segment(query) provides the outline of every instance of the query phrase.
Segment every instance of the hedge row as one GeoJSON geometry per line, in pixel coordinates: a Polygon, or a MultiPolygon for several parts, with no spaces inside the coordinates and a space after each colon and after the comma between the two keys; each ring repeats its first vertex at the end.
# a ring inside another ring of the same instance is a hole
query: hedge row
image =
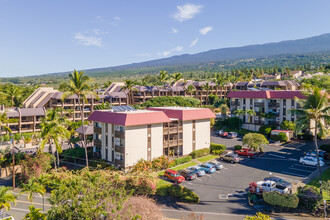
{"type": "Polygon", "coordinates": [[[179,185],[164,185],[166,186],[162,186],[157,189],[156,194],[160,196],[171,196],[177,198],[179,198],[182,202],[189,203],[199,203],[200,200],[198,195],[187,188],[179,185]]]}
{"type": "Polygon", "coordinates": [[[168,167],[171,167],[186,163],[191,161],[192,159],[192,157],[190,156],[185,156],[187,157],[178,158],[174,160],[174,163],[170,163],[170,166],[168,167]]]}
{"type": "Polygon", "coordinates": [[[299,198],[294,194],[283,194],[279,192],[275,191],[271,191],[273,192],[264,192],[263,194],[263,198],[265,202],[269,204],[274,206],[278,206],[290,208],[295,208],[297,207],[299,202],[299,198]]]}
{"type": "Polygon", "coordinates": [[[220,155],[222,153],[226,150],[226,145],[217,144],[213,143],[211,143],[210,146],[210,152],[214,154],[220,155]]]}
{"type": "Polygon", "coordinates": [[[237,150],[241,150],[242,148],[242,146],[240,145],[235,145],[234,148],[235,152],[237,150]]]}
{"type": "Polygon", "coordinates": [[[275,141],[286,142],[288,141],[288,136],[287,138],[286,134],[281,132],[282,133],[280,133],[277,135],[271,135],[270,138],[275,141]]]}
{"type": "Polygon", "coordinates": [[[208,148],[203,148],[205,149],[196,150],[190,153],[190,155],[193,159],[207,155],[210,153],[210,149],[208,148]]]}
{"type": "Polygon", "coordinates": [[[314,136],[312,134],[300,133],[298,135],[297,133],[297,138],[303,140],[313,140],[314,136]]]}

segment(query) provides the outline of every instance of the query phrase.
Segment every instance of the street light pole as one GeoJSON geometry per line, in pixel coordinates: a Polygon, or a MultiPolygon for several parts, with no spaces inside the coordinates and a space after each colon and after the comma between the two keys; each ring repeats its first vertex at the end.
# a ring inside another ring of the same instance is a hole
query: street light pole
{"type": "Polygon", "coordinates": [[[14,147],[15,149],[14,142],[14,138],[12,134],[12,144],[13,158],[13,169],[12,167],[13,171],[13,189],[15,189],[15,151],[14,147]]]}

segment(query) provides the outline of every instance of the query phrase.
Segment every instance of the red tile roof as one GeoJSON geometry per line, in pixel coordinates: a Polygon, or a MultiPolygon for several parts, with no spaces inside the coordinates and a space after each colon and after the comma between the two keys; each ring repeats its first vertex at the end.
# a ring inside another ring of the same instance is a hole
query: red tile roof
{"type": "Polygon", "coordinates": [[[255,98],[274,99],[293,99],[296,97],[301,99],[305,99],[307,97],[303,95],[301,91],[231,91],[228,95],[227,97],[230,98],[255,98]]]}
{"type": "Polygon", "coordinates": [[[165,107],[164,108],[160,107],[156,107],[154,108],[149,108],[149,110],[153,110],[160,111],[164,112],[169,118],[174,118],[178,119],[182,121],[194,120],[205,119],[215,118],[216,117],[214,113],[209,109],[207,108],[190,108],[178,107],[176,110],[175,107],[171,108],[165,107]]]}
{"type": "Polygon", "coordinates": [[[93,121],[112,124],[126,126],[144,125],[149,124],[153,124],[170,122],[171,121],[166,115],[164,112],[152,111],[146,111],[142,112],[138,111],[134,112],[121,112],[99,111],[95,111],[89,116],[88,120],[93,121]]]}

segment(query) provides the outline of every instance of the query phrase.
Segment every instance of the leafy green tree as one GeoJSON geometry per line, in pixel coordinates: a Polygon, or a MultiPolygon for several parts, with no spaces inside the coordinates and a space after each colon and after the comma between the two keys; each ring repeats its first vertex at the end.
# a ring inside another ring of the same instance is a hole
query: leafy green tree
{"type": "Polygon", "coordinates": [[[109,80],[105,82],[103,86],[104,89],[108,88],[112,83],[112,82],[113,81],[109,80]]]}
{"type": "Polygon", "coordinates": [[[39,151],[43,151],[44,147],[45,147],[46,143],[49,143],[50,150],[53,155],[55,169],[56,169],[56,165],[54,153],[52,149],[52,142],[55,145],[57,153],[57,162],[59,166],[59,155],[62,151],[61,142],[69,138],[71,133],[70,132],[67,128],[67,123],[65,119],[66,118],[61,117],[61,109],[56,108],[58,109],[50,109],[46,112],[46,116],[42,121],[40,125],[41,127],[41,132],[42,140],[40,146],[39,151]]]}
{"type": "Polygon", "coordinates": [[[47,219],[47,215],[46,214],[41,212],[42,209],[36,208],[34,207],[36,206],[31,205],[30,204],[29,209],[30,212],[25,215],[23,219],[26,220],[45,220],[47,219]]]}
{"type": "Polygon", "coordinates": [[[15,103],[14,100],[20,97],[21,95],[21,91],[20,87],[13,85],[12,85],[7,88],[7,89],[3,91],[8,98],[10,98],[11,102],[11,107],[13,107],[15,103]]]}
{"type": "Polygon", "coordinates": [[[191,98],[193,93],[194,92],[196,91],[196,88],[192,85],[190,84],[186,89],[187,93],[188,91],[190,95],[191,98]]]}
{"type": "Polygon", "coordinates": [[[180,80],[181,79],[183,79],[183,77],[182,73],[173,73],[171,76],[171,77],[174,81],[172,82],[174,83],[180,80]]]}
{"type": "Polygon", "coordinates": [[[263,149],[262,145],[269,144],[268,140],[266,139],[264,135],[256,133],[249,133],[245,135],[244,134],[243,141],[243,145],[248,145],[248,147],[254,149],[256,151],[261,150],[259,151],[263,151],[263,149]]]}
{"type": "Polygon", "coordinates": [[[133,95],[132,92],[134,88],[134,86],[135,86],[133,81],[131,80],[125,80],[125,84],[124,89],[128,90],[127,91],[127,98],[129,106],[130,104],[132,105],[134,101],[133,99],[133,95]]]}
{"type": "Polygon", "coordinates": [[[0,112],[0,133],[1,143],[2,141],[2,131],[4,130],[8,132],[9,133],[11,133],[12,132],[10,128],[10,126],[9,128],[6,124],[8,123],[8,120],[7,115],[5,111],[1,111],[3,112],[0,112]]]}
{"type": "Polygon", "coordinates": [[[20,194],[20,195],[26,193],[27,193],[27,198],[31,203],[32,206],[33,198],[33,194],[38,194],[43,197],[46,192],[46,191],[45,187],[36,181],[36,179],[32,178],[25,184],[25,183],[22,184],[22,188],[20,194]]]}
{"type": "MultiPolygon", "coordinates": [[[[245,111],[241,109],[236,109],[238,110],[234,111],[234,113],[237,117],[238,115],[240,119],[247,113],[245,111]]],[[[239,121],[239,131],[241,129],[240,120],[239,121]]]]}
{"type": "Polygon", "coordinates": [[[282,122],[280,126],[282,130],[289,130],[294,131],[296,126],[295,127],[295,123],[293,121],[289,121],[286,120],[282,121],[282,122]]]}
{"type": "Polygon", "coordinates": [[[6,211],[10,210],[11,206],[11,202],[12,203],[16,204],[16,197],[11,193],[13,192],[9,191],[9,187],[1,186],[0,189],[0,210],[5,209],[6,211]]]}
{"type": "Polygon", "coordinates": [[[297,130],[309,129],[314,129],[314,142],[316,151],[316,155],[319,173],[319,177],[321,180],[321,169],[319,159],[319,150],[317,140],[318,134],[321,138],[325,138],[329,133],[330,115],[329,94],[325,91],[322,91],[320,88],[316,87],[311,90],[307,91],[307,99],[297,99],[298,104],[301,106],[301,109],[295,109],[289,110],[293,113],[297,115],[299,119],[296,122],[297,130]]]}
{"type": "Polygon", "coordinates": [[[216,94],[218,94],[218,92],[219,86],[221,89],[221,95],[223,92],[223,90],[225,87],[226,82],[225,79],[222,74],[215,74],[213,80],[213,81],[216,85],[216,94]]]}
{"type": "Polygon", "coordinates": [[[201,87],[203,88],[201,89],[206,90],[206,97],[207,95],[206,100],[206,105],[210,104],[209,103],[209,92],[211,88],[211,87],[208,82],[201,87]]]}
{"type": "Polygon", "coordinates": [[[221,114],[222,116],[223,114],[226,119],[227,116],[227,112],[230,110],[228,106],[226,105],[228,104],[221,104],[219,107],[221,114]]]}
{"type": "MultiPolygon", "coordinates": [[[[84,124],[84,103],[87,102],[87,96],[98,98],[98,96],[95,92],[91,91],[91,88],[89,84],[90,78],[84,75],[83,76],[84,72],[79,72],[75,70],[69,75],[70,82],[67,86],[67,90],[62,94],[62,101],[63,101],[68,97],[72,95],[74,95],[77,97],[80,110],[82,124],[84,124]]],[[[83,146],[85,149],[86,161],[86,165],[88,168],[88,158],[86,142],[85,129],[81,129],[83,130],[83,146]]]]}

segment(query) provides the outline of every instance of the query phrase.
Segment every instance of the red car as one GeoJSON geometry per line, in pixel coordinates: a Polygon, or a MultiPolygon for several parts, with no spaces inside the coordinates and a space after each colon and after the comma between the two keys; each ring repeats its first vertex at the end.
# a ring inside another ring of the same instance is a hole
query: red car
{"type": "Polygon", "coordinates": [[[241,156],[247,156],[249,158],[254,157],[258,155],[258,153],[250,150],[251,149],[245,148],[244,148],[240,150],[236,150],[235,153],[241,156]]]}
{"type": "Polygon", "coordinates": [[[169,169],[167,169],[164,173],[164,178],[167,179],[174,181],[176,183],[181,183],[186,180],[185,179],[185,178],[176,171],[169,169]]]}
{"type": "Polygon", "coordinates": [[[222,130],[221,130],[219,131],[218,132],[219,136],[222,137],[227,137],[228,136],[228,132],[226,132],[222,130]]]}

